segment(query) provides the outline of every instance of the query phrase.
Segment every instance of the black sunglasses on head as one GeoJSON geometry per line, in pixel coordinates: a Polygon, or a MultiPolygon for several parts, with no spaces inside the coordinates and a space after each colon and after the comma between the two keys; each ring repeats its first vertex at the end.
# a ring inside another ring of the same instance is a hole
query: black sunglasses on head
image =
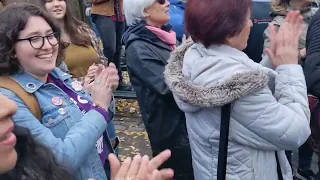
{"type": "Polygon", "coordinates": [[[156,1],[160,4],[165,4],[166,0],[158,0],[156,1]]]}

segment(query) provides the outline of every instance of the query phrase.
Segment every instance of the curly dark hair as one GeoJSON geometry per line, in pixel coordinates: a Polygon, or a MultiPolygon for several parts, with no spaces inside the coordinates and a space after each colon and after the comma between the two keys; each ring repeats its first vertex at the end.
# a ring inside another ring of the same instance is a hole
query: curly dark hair
{"type": "Polygon", "coordinates": [[[62,166],[58,165],[51,150],[35,141],[32,136],[28,129],[22,127],[16,126],[13,132],[17,138],[17,143],[15,149],[18,155],[18,160],[16,165],[14,169],[9,172],[5,174],[0,175],[0,179],[7,180],[21,180],[19,179],[38,180],[71,180],[72,178],[71,176],[62,166]]]}
{"type": "MultiPolygon", "coordinates": [[[[54,19],[51,18],[49,14],[45,11],[38,7],[34,5],[25,3],[18,3],[16,4],[9,5],[3,9],[0,13],[0,75],[14,74],[18,72],[21,68],[17,58],[14,57],[15,53],[14,46],[17,41],[20,31],[24,30],[25,27],[28,21],[30,16],[39,16],[45,19],[52,29],[54,33],[61,33],[60,29],[54,19]]],[[[63,52],[66,46],[61,40],[59,43],[59,51],[57,61],[57,67],[61,63],[60,58],[61,60],[64,53],[63,52]]]]}

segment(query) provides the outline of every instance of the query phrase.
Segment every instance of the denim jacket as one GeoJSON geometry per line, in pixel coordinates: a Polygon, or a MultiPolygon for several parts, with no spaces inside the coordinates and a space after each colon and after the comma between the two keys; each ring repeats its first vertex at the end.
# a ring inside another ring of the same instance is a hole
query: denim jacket
{"type": "MultiPolygon", "coordinates": [[[[78,180],[86,180],[90,178],[97,180],[106,180],[107,176],[95,146],[97,140],[103,135],[105,140],[105,152],[108,154],[113,151],[107,132],[107,122],[101,114],[95,110],[91,110],[84,115],[79,109],[60,88],[55,85],[50,83],[46,84],[37,80],[27,73],[22,72],[11,76],[16,81],[28,92],[33,94],[37,98],[42,114],[42,123],[37,119],[14,93],[6,89],[0,88],[0,93],[6,96],[17,103],[18,109],[17,113],[12,118],[15,124],[29,129],[35,140],[43,144],[52,150],[59,164],[65,167],[69,172],[73,174],[73,179],[78,180]],[[63,101],[63,105],[57,106],[52,103],[52,97],[60,97],[63,101]],[[63,107],[63,113],[60,112],[63,107]]],[[[59,79],[69,88],[73,91],[71,84],[71,75],[63,72],[60,69],[56,68],[49,74],[59,79]]],[[[75,92],[84,99],[91,101],[91,96],[84,91],[75,92]]],[[[113,113],[109,113],[110,117],[113,113]]],[[[113,125],[112,121],[109,125],[113,125]]]]}

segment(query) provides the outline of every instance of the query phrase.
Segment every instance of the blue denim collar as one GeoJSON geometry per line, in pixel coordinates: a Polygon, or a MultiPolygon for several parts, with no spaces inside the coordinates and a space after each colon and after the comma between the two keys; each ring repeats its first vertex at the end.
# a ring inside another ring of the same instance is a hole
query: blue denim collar
{"type": "MultiPolygon", "coordinates": [[[[32,93],[36,92],[39,88],[45,84],[45,83],[42,82],[36,79],[28,73],[23,71],[9,76],[13,79],[25,89],[28,93],[32,93]]],[[[58,68],[54,68],[49,74],[53,77],[62,80],[60,81],[64,81],[71,78],[71,75],[62,71],[58,68]]]]}

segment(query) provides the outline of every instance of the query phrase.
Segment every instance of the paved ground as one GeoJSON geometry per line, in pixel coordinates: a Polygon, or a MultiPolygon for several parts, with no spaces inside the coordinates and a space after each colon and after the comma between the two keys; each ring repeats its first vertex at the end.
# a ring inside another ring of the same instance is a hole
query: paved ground
{"type": "Polygon", "coordinates": [[[128,117],[115,117],[114,122],[117,134],[120,138],[121,143],[119,149],[119,159],[123,161],[128,156],[132,157],[140,152],[141,156],[146,154],[150,156],[152,155],[150,144],[147,133],[146,133],[144,125],[141,119],[136,117],[126,118],[128,117]]]}
{"type": "MultiPolygon", "coordinates": [[[[143,123],[140,117],[138,116],[134,116],[136,117],[116,117],[114,120],[116,130],[119,137],[120,137],[121,143],[119,150],[119,158],[122,160],[129,156],[132,157],[137,154],[140,153],[141,155],[148,154],[150,157],[152,154],[150,147],[150,143],[143,123]]],[[[296,170],[297,168],[298,161],[297,152],[293,152],[293,169],[296,170]]],[[[316,172],[318,171],[317,162],[317,157],[315,154],[313,157],[312,169],[316,172]]]]}

